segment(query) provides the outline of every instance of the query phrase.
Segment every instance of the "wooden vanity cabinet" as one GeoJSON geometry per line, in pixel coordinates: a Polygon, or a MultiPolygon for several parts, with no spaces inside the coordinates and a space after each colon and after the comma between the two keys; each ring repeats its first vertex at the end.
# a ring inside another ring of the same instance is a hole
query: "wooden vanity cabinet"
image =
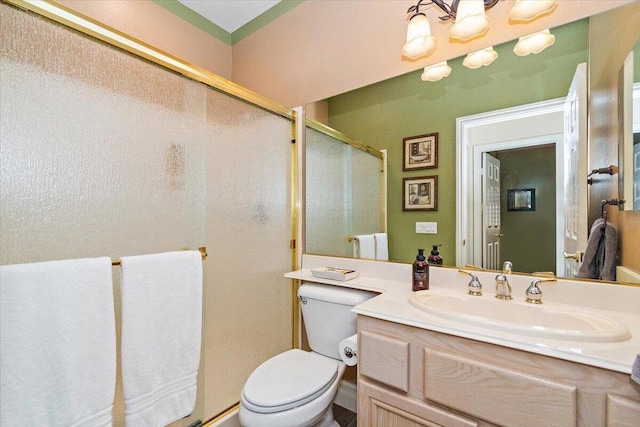
{"type": "Polygon", "coordinates": [[[629,375],[590,366],[394,323],[358,315],[359,346],[358,359],[358,427],[466,426],[587,427],[640,427],[640,386],[631,380],[629,375]]]}

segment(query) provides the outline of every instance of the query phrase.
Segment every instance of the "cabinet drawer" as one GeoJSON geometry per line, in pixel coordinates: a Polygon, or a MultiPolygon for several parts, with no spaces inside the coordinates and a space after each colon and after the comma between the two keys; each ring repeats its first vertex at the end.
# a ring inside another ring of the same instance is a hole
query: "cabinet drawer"
{"type": "Polygon", "coordinates": [[[478,427],[477,421],[410,397],[388,390],[381,386],[362,380],[358,382],[358,425],[369,427],[418,427],[423,426],[436,427],[440,426],[453,427],[478,427]]]}
{"type": "Polygon", "coordinates": [[[384,384],[405,392],[409,391],[409,353],[410,345],[408,341],[365,330],[360,332],[359,341],[359,358],[358,367],[359,373],[384,384]]]}
{"type": "Polygon", "coordinates": [[[490,422],[504,426],[536,425],[550,427],[576,426],[577,416],[576,387],[512,371],[455,355],[433,350],[425,349],[425,375],[424,390],[425,398],[490,422]]]}

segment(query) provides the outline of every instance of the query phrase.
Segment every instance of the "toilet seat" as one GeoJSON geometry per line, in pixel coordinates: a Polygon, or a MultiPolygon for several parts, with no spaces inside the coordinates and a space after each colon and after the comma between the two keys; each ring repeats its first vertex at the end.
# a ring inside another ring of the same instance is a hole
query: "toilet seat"
{"type": "Polygon", "coordinates": [[[315,399],[331,387],[338,374],[338,362],[327,357],[297,349],[293,349],[275,356],[263,363],[250,375],[242,391],[242,402],[249,410],[259,413],[272,413],[284,411],[300,406],[315,399]]]}

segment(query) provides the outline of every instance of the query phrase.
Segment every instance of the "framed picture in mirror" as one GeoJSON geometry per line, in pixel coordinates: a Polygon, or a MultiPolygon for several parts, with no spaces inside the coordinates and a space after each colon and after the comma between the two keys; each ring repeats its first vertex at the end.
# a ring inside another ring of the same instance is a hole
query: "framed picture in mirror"
{"type": "Polygon", "coordinates": [[[507,211],[535,211],[535,189],[511,189],[507,191],[507,211]]]}
{"type": "Polygon", "coordinates": [[[438,146],[438,133],[426,134],[403,138],[403,171],[437,168],[438,146]]]}
{"type": "Polygon", "coordinates": [[[421,177],[403,178],[403,211],[437,211],[437,176],[423,176],[421,177]]]}

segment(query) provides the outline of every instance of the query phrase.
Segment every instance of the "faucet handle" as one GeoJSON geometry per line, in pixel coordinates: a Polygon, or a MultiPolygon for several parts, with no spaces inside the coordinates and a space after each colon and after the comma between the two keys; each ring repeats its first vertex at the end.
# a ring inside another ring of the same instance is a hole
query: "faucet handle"
{"type": "Polygon", "coordinates": [[[542,292],[538,286],[541,283],[547,283],[556,282],[556,278],[549,278],[545,279],[534,279],[529,286],[526,291],[526,302],[534,304],[542,304],[542,292]]]}
{"type": "Polygon", "coordinates": [[[503,274],[511,274],[512,272],[512,266],[513,268],[512,262],[508,261],[505,261],[503,265],[503,274]]]}
{"type": "Polygon", "coordinates": [[[470,272],[462,269],[457,270],[461,273],[469,275],[472,278],[468,285],[468,295],[478,296],[482,296],[482,286],[475,273],[470,272]]]}

